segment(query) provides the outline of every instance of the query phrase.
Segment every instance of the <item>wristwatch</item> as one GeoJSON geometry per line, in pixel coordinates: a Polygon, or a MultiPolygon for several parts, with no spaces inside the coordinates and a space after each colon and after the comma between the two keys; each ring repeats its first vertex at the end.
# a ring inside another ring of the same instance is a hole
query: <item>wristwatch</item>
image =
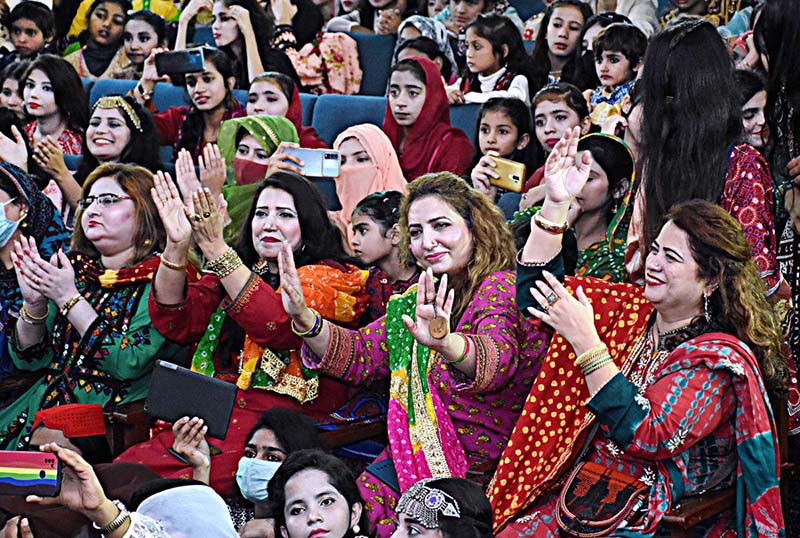
{"type": "Polygon", "coordinates": [[[103,536],[107,536],[122,526],[127,521],[130,519],[130,513],[121,501],[117,500],[110,501],[119,509],[119,514],[116,518],[106,525],[102,527],[98,526],[94,521],[92,524],[94,529],[98,530],[103,536]]]}

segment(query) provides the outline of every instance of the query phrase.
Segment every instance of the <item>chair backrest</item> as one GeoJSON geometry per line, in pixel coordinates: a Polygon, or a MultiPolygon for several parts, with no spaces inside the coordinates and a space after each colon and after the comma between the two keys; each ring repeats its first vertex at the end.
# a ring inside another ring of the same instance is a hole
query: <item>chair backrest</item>
{"type": "Polygon", "coordinates": [[[348,33],[356,42],[358,49],[360,65],[363,73],[361,86],[359,94],[364,95],[383,96],[385,94],[395,43],[395,37],[391,35],[379,35],[359,33],[348,33]]]}
{"type": "Polygon", "coordinates": [[[196,25],[195,27],[193,36],[191,38],[191,42],[199,44],[200,43],[204,43],[212,46],[216,46],[211,25],[196,25]]]}
{"type": "Polygon", "coordinates": [[[543,10],[545,7],[541,0],[509,0],[509,3],[516,9],[519,14],[521,19],[524,21],[543,10]]]}
{"type": "Polygon", "coordinates": [[[312,125],[314,109],[318,98],[315,94],[300,93],[300,97],[302,110],[302,125],[307,126],[312,125]]]}
{"type": "Polygon", "coordinates": [[[451,126],[460,128],[467,136],[472,143],[474,141],[477,128],[477,121],[480,105],[472,103],[472,104],[459,105],[450,107],[451,126]]]}
{"type": "Polygon", "coordinates": [[[386,104],[385,97],[369,96],[354,96],[331,94],[323,94],[317,99],[314,109],[312,125],[317,131],[319,135],[328,145],[332,145],[337,135],[351,126],[363,123],[371,123],[378,126],[382,126],[386,104]]]}
{"type": "Polygon", "coordinates": [[[110,79],[99,79],[93,84],[91,86],[89,93],[89,107],[91,109],[99,98],[111,94],[118,94],[125,95],[137,85],[137,81],[110,79]]]}
{"type": "Polygon", "coordinates": [[[94,80],[83,77],[81,77],[81,80],[84,90],[88,96],[94,83],[94,80]]]}

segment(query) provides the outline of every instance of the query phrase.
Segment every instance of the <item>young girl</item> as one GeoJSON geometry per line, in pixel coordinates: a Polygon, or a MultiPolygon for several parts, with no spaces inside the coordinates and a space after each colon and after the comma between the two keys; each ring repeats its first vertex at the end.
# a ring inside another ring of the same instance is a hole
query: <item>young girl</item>
{"type": "MultiPolygon", "coordinates": [[[[555,145],[569,129],[580,126],[581,135],[587,134],[591,128],[590,112],[585,99],[578,88],[565,82],[546,86],[535,95],[532,104],[533,119],[536,138],[544,154],[545,160],[555,145]]],[[[520,203],[520,209],[525,209],[541,200],[544,192],[531,191],[541,183],[545,168],[542,166],[530,176],[525,185],[520,203]]]]}
{"type": "MultiPolygon", "coordinates": [[[[154,114],[161,145],[170,145],[174,147],[173,160],[177,158],[179,150],[183,148],[190,152],[196,161],[205,145],[216,142],[221,123],[225,120],[246,115],[245,111],[239,102],[232,95],[235,79],[232,65],[226,54],[216,49],[204,48],[205,70],[199,73],[190,73],[185,76],[186,89],[191,100],[191,106],[172,107],[165,111],[154,114]]],[[[146,62],[140,82],[133,94],[140,103],[149,104],[155,84],[160,78],[156,72],[154,57],[158,50],[156,48],[146,62]]]]}
{"type": "MultiPolygon", "coordinates": [[[[413,15],[402,21],[398,30],[398,36],[393,57],[395,62],[401,59],[399,55],[401,48],[409,41],[422,37],[432,40],[436,46],[438,53],[434,52],[423,54],[428,58],[439,57],[443,63],[442,68],[443,72],[453,73],[457,65],[449,39],[447,30],[443,23],[430,18],[419,15],[413,15]]],[[[445,75],[445,81],[450,82],[450,75],[445,75]]]]}
{"type": "Polygon", "coordinates": [[[545,85],[561,81],[572,82],[574,78],[580,33],[585,23],[592,15],[591,8],[585,3],[580,0],[555,0],[547,9],[541,23],[541,29],[536,38],[532,60],[535,69],[534,84],[531,90],[532,95],[545,85]]]}
{"type": "Polygon", "coordinates": [[[478,131],[476,135],[476,153],[475,158],[477,162],[470,175],[473,186],[495,202],[498,196],[498,189],[491,185],[491,179],[499,176],[493,170],[496,164],[492,157],[501,157],[525,164],[527,170],[533,170],[540,166],[542,158],[533,141],[533,128],[530,110],[521,100],[514,98],[491,98],[481,108],[478,120],[478,131]]]}
{"type": "Polygon", "coordinates": [[[233,65],[237,88],[247,88],[255,77],[266,70],[282,72],[299,82],[297,75],[288,57],[281,51],[272,47],[275,26],[261,6],[254,0],[191,0],[180,16],[176,40],[175,50],[185,50],[189,23],[195,18],[200,11],[212,11],[214,21],[212,27],[215,43],[229,58],[233,65]]]}
{"type": "Polygon", "coordinates": [[[398,46],[396,54],[396,61],[403,60],[414,57],[424,57],[429,59],[439,66],[443,80],[448,81],[453,77],[452,69],[452,65],[445,55],[441,51],[435,41],[429,38],[420,36],[415,38],[404,41],[398,46]]]}
{"type": "Polygon", "coordinates": [[[765,77],[758,72],[744,69],[737,69],[735,74],[738,88],[740,88],[742,117],[745,134],[745,141],[761,152],[765,151],[768,142],[769,132],[766,121],[765,110],[767,99],[767,82],[765,77]]]}
{"type": "Polygon", "coordinates": [[[481,15],[467,27],[466,34],[467,52],[466,50],[467,69],[455,84],[448,88],[448,97],[450,104],[481,103],[495,97],[513,97],[521,100],[528,105],[530,101],[529,88],[533,79],[533,70],[519,31],[507,17],[493,15],[481,15]]]}
{"type": "Polygon", "coordinates": [[[137,11],[130,15],[124,29],[123,38],[125,54],[128,60],[128,65],[114,74],[114,78],[136,80],[141,77],[145,61],[154,48],[167,48],[167,29],[165,20],[158,15],[150,11],[137,11]]]}
{"type": "Polygon", "coordinates": [[[469,167],[473,149],[466,135],[459,129],[451,127],[448,102],[441,75],[436,64],[424,58],[412,58],[397,63],[391,70],[389,83],[387,107],[383,127],[397,153],[404,176],[410,181],[426,173],[448,171],[462,176],[469,167]]]}
{"type": "Polygon", "coordinates": [[[387,190],[373,193],[362,199],[356,206],[352,213],[352,234],[350,245],[355,255],[365,266],[369,266],[369,276],[365,286],[370,298],[369,305],[362,324],[371,322],[385,315],[387,302],[392,295],[403,293],[419,279],[420,270],[413,261],[403,259],[400,253],[400,233],[398,224],[403,193],[395,190],[387,190]]]}
{"type": "Polygon", "coordinates": [[[301,147],[306,148],[328,148],[327,144],[318,137],[315,130],[311,127],[302,125],[302,108],[297,84],[288,76],[282,73],[274,72],[264,72],[256,77],[252,82],[249,90],[246,110],[248,116],[259,115],[284,116],[294,124],[298,134],[301,147]]]}
{"type": "Polygon", "coordinates": [[[24,75],[29,65],[29,61],[17,61],[6,66],[0,73],[0,106],[6,107],[13,111],[20,120],[25,120],[26,116],[23,107],[23,83],[24,75]]]}
{"type": "Polygon", "coordinates": [[[16,60],[34,60],[39,53],[48,51],[50,43],[54,40],[55,24],[52,11],[45,5],[37,1],[23,0],[12,9],[6,24],[9,28],[11,41],[14,47],[14,51],[4,55],[0,60],[0,66],[4,66],[16,60]]]}
{"type": "Polygon", "coordinates": [[[122,37],[127,18],[127,14],[132,8],[129,0],[95,0],[90,8],[88,18],[88,39],[85,45],[64,58],[74,67],[80,77],[88,78],[94,80],[113,77],[114,73],[122,69],[127,62],[122,44],[122,37]]]}
{"type": "Polygon", "coordinates": [[[51,55],[41,55],[31,63],[23,79],[23,105],[26,112],[33,120],[26,126],[25,131],[33,147],[51,137],[65,154],[78,155],[82,153],[81,137],[88,123],[88,107],[87,98],[80,79],[68,62],[61,58],[51,55]]]}

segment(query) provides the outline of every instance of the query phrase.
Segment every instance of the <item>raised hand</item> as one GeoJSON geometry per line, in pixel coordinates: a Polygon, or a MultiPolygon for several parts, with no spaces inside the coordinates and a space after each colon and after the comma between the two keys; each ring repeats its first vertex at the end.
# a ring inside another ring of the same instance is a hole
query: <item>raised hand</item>
{"type": "Polygon", "coordinates": [[[64,160],[64,154],[59,144],[53,137],[48,135],[36,145],[33,151],[33,156],[36,163],[44,170],[55,178],[59,178],[70,174],[64,160]]]}
{"type": "Polygon", "coordinates": [[[28,153],[23,136],[19,131],[16,126],[12,125],[11,132],[13,139],[6,136],[0,132],[0,160],[11,163],[27,171],[28,153]]]}
{"type": "Polygon", "coordinates": [[[195,17],[201,11],[213,11],[213,0],[191,0],[182,11],[180,18],[182,20],[188,21],[195,17]]]}
{"type": "Polygon", "coordinates": [[[412,320],[409,316],[403,315],[402,319],[406,327],[417,342],[432,349],[437,350],[445,340],[445,336],[449,333],[450,317],[454,300],[454,290],[447,291],[447,284],[448,278],[445,273],[442,277],[437,291],[434,280],[432,269],[428,268],[419,278],[417,293],[416,320],[412,320]],[[443,336],[436,338],[431,333],[431,324],[437,317],[445,320],[448,330],[443,336]]]}
{"type": "Polygon", "coordinates": [[[580,160],[576,159],[578,142],[580,137],[580,127],[576,127],[565,132],[562,139],[555,145],[546,162],[544,174],[544,183],[546,187],[546,199],[556,203],[567,203],[572,201],[582,189],[588,179],[592,163],[592,158],[590,152],[583,152],[580,160]]]}
{"type": "Polygon", "coordinates": [[[220,195],[225,184],[227,170],[226,163],[219,150],[219,147],[215,144],[212,144],[204,146],[202,154],[199,158],[200,180],[203,186],[207,187],[215,195],[220,195]]]}
{"type": "Polygon", "coordinates": [[[270,4],[270,8],[276,24],[281,25],[291,24],[294,17],[298,10],[297,6],[293,5],[290,0],[271,0],[270,4]]]}
{"type": "Polygon", "coordinates": [[[158,171],[154,178],[154,187],[150,190],[166,232],[168,241],[177,244],[185,246],[187,250],[191,239],[192,228],[186,215],[186,210],[178,191],[169,174],[158,171]]]}
{"type": "Polygon", "coordinates": [[[296,156],[284,151],[287,148],[300,148],[298,144],[284,141],[280,143],[276,150],[270,158],[267,174],[268,176],[278,171],[288,171],[302,174],[303,161],[296,156]]]}
{"type": "Polygon", "coordinates": [[[73,267],[62,249],[54,253],[48,262],[40,256],[34,239],[22,237],[15,245],[15,267],[17,271],[18,279],[22,281],[21,290],[24,300],[30,304],[42,304],[42,296],[53,301],[60,307],[78,293],[75,283],[75,275],[73,267]],[[30,297],[25,295],[30,293],[30,297]]]}
{"type": "Polygon", "coordinates": [[[202,185],[197,176],[191,154],[184,148],[179,151],[176,161],[176,180],[177,184],[189,210],[191,210],[192,198],[191,194],[198,190],[202,189],[202,185]]]}
{"type": "Polygon", "coordinates": [[[17,516],[8,520],[2,530],[0,530],[0,538],[34,538],[28,518],[21,516],[17,516]]]}
{"type": "Polygon", "coordinates": [[[26,272],[25,268],[33,262],[29,262],[30,252],[30,248],[29,241],[33,243],[33,239],[28,239],[22,236],[19,240],[14,242],[14,249],[11,254],[12,261],[14,266],[20,291],[24,301],[28,307],[33,307],[37,309],[43,309],[47,301],[46,297],[39,291],[39,287],[35,282],[32,272],[26,272]]]}
{"type": "Polygon", "coordinates": [[[284,241],[282,245],[281,251],[278,256],[281,296],[284,309],[289,316],[295,321],[298,326],[303,327],[310,324],[304,323],[314,316],[308,308],[304,298],[302,286],[295,264],[292,250],[288,242],[284,241]]]}
{"type": "Polygon", "coordinates": [[[232,17],[236,22],[241,32],[252,32],[252,25],[249,11],[243,7],[238,5],[233,5],[228,8],[228,15],[232,17]]]}
{"type": "Polygon", "coordinates": [[[203,420],[197,417],[191,418],[187,417],[181,418],[174,423],[172,429],[175,439],[172,447],[174,451],[184,456],[189,462],[194,469],[203,470],[207,471],[210,466],[210,449],[205,437],[208,429],[203,420]]]}
{"type": "Polygon", "coordinates": [[[221,254],[220,249],[224,252],[227,248],[224,242],[223,235],[224,223],[223,218],[220,214],[214,197],[208,188],[203,188],[192,192],[193,213],[187,213],[192,230],[194,239],[207,258],[212,259],[221,254]]]}

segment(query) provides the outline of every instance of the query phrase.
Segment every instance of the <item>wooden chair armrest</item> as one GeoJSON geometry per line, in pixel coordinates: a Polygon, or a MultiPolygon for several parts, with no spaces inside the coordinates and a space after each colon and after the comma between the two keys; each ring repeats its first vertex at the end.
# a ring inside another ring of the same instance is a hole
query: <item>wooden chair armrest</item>
{"type": "Polygon", "coordinates": [[[723,490],[707,493],[700,496],[688,498],[682,501],[663,517],[663,524],[669,527],[677,527],[683,529],[690,529],[699,523],[726,510],[734,507],[736,495],[735,487],[731,487],[723,490]]]}
{"type": "Polygon", "coordinates": [[[386,420],[384,419],[370,421],[356,422],[349,424],[343,424],[339,425],[334,429],[319,429],[321,439],[324,445],[329,449],[333,449],[363,440],[376,438],[385,439],[387,430],[386,420]]]}

